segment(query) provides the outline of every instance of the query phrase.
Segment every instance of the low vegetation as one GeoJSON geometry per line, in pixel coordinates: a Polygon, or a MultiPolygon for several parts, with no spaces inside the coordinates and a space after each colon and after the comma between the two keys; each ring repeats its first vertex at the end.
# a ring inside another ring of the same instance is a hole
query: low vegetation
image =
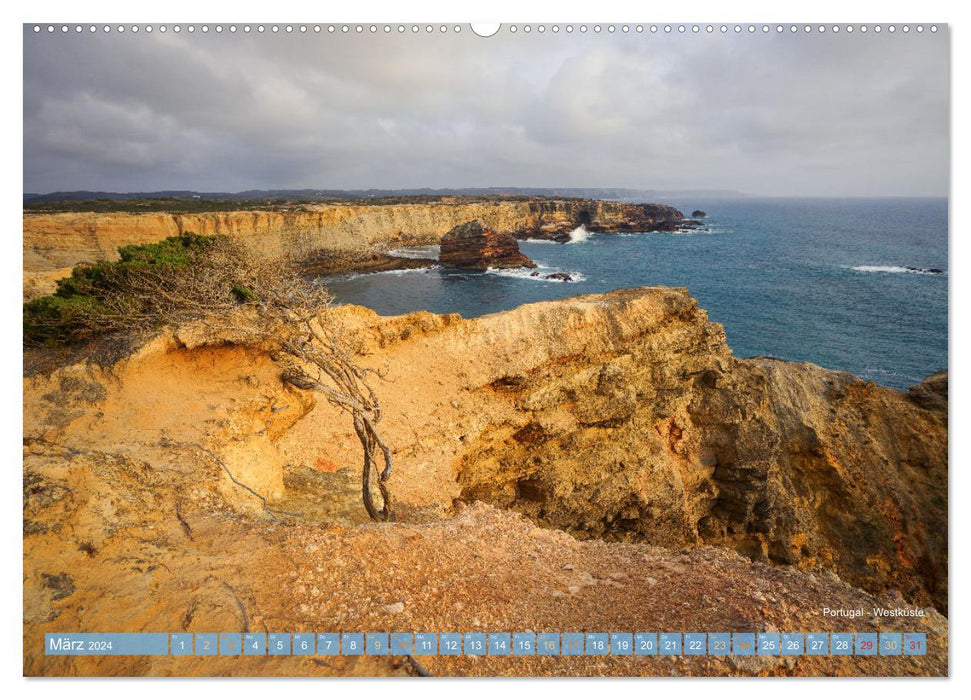
{"type": "Polygon", "coordinates": [[[42,200],[24,202],[24,212],[36,214],[93,212],[98,213],[168,213],[185,214],[232,211],[306,211],[310,202],[279,199],[255,200],[192,199],[173,197],[155,198],[64,200],[52,201],[42,200]]]}
{"type": "Polygon", "coordinates": [[[68,345],[116,331],[126,331],[160,325],[188,311],[193,302],[182,293],[186,286],[192,286],[189,277],[197,275],[203,267],[212,268],[212,261],[206,258],[217,238],[187,234],[151,244],[120,247],[118,261],[78,265],[70,277],[57,281],[57,290],[53,295],[37,298],[23,305],[24,344],[49,346],[68,345]]]}
{"type": "MultiPolygon", "coordinates": [[[[539,195],[493,194],[447,195],[436,194],[422,195],[373,195],[348,193],[339,196],[326,194],[304,197],[274,197],[263,199],[242,199],[163,197],[139,197],[123,199],[104,199],[28,200],[23,204],[25,214],[86,213],[159,213],[184,214],[235,211],[304,212],[312,210],[314,205],[325,204],[366,204],[374,206],[409,204],[444,203],[459,201],[470,203],[481,203],[505,201],[526,201],[546,198],[539,195]]],[[[568,199],[571,197],[556,197],[556,199],[568,199]]]]}

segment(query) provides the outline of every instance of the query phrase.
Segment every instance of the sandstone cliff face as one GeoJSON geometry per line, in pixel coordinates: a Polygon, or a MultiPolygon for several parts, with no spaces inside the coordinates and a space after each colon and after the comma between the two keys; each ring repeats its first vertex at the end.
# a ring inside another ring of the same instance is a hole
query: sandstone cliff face
{"type": "MultiPolygon", "coordinates": [[[[710,543],[729,547],[757,560],[829,569],[866,590],[899,589],[908,599],[946,609],[946,488],[947,442],[946,401],[935,406],[843,373],[768,359],[737,360],[731,356],[720,325],[711,323],[685,290],[655,288],[527,306],[505,313],[468,321],[438,335],[403,329],[407,341],[381,351],[397,387],[422,386],[425,398],[401,409],[422,437],[405,440],[409,445],[442,443],[440,455],[453,459],[460,499],[485,501],[524,512],[537,521],[585,537],[642,541],[672,547],[710,543]]],[[[383,334],[418,315],[376,324],[383,334]]]]}
{"type": "MultiPolygon", "coordinates": [[[[435,673],[706,673],[711,674],[942,673],[946,666],[946,621],[931,610],[921,619],[836,620],[819,616],[822,607],[918,604],[946,609],[947,460],[946,381],[937,378],[908,395],[810,365],[731,357],[722,333],[683,289],[646,288],[537,304],[473,320],[422,313],[384,319],[360,307],[339,307],[331,315],[364,364],[383,373],[375,385],[384,409],[383,436],[395,452],[394,488],[401,524],[366,525],[357,487],[361,450],[348,418],[324,401],[283,385],[274,362],[199,323],[162,335],[110,369],[78,364],[24,379],[25,672],[29,673],[309,673],[304,659],[229,661],[215,670],[208,659],[57,660],[35,653],[45,630],[211,631],[215,629],[490,629],[499,624],[527,629],[590,629],[649,625],[676,629],[927,630],[933,641],[931,657],[869,659],[824,657],[793,661],[680,659],[674,665],[594,659],[469,662],[442,658],[427,661],[435,673]]],[[[365,658],[338,661],[327,673],[402,673],[401,662],[365,658]]]]}
{"type": "Polygon", "coordinates": [[[515,239],[509,234],[501,234],[491,229],[485,228],[477,221],[472,221],[453,228],[441,239],[439,261],[443,266],[465,269],[485,270],[491,268],[535,268],[536,266],[529,258],[520,252],[515,239]]]}
{"type": "Polygon", "coordinates": [[[670,547],[706,543],[731,548],[755,560],[834,570],[845,580],[868,590],[898,589],[909,599],[946,610],[946,412],[921,410],[909,397],[862,382],[845,374],[766,360],[691,363],[677,367],[649,365],[621,355],[592,368],[502,383],[525,420],[488,431],[465,453],[460,473],[464,498],[484,500],[521,511],[542,522],[584,537],[645,541],[670,547]]]}
{"type": "Polygon", "coordinates": [[[365,251],[403,245],[438,243],[448,230],[473,219],[496,231],[522,237],[555,235],[584,224],[591,231],[670,230],[682,219],[680,211],[660,205],[637,205],[591,200],[507,200],[468,202],[458,199],[452,201],[388,205],[342,204],[308,206],[306,210],[286,212],[242,211],[195,214],[119,214],[73,213],[24,215],[24,268],[26,273],[66,271],[80,262],[117,259],[118,246],[154,242],[188,231],[209,235],[222,234],[232,236],[265,254],[291,257],[299,262],[310,261],[322,253],[337,251],[365,251]]]}

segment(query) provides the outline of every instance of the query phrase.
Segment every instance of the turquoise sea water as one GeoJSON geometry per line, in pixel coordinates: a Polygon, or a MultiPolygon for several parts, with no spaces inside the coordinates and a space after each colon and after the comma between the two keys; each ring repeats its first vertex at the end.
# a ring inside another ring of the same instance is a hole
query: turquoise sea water
{"type": "Polygon", "coordinates": [[[432,269],[336,277],[325,280],[340,302],[362,304],[386,316],[424,309],[439,313],[454,312],[470,317],[512,308],[525,303],[645,285],[686,286],[713,320],[724,324],[729,344],[737,356],[768,355],[847,371],[888,386],[904,388],[947,365],[947,199],[765,199],[667,201],[687,214],[696,209],[708,211],[707,231],[681,234],[595,234],[573,243],[521,242],[520,248],[542,267],[540,272],[565,271],[577,278],[574,282],[545,281],[519,271],[475,273],[443,269],[432,269]]]}

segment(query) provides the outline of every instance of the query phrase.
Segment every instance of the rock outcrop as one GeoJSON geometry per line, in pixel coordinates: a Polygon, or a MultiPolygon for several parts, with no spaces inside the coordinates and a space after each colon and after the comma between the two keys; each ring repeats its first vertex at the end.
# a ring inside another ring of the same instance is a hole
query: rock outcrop
{"type": "Polygon", "coordinates": [[[368,252],[348,251],[324,252],[312,259],[303,261],[300,267],[302,273],[313,276],[322,276],[345,273],[349,271],[360,272],[380,272],[431,267],[438,264],[437,258],[415,258],[395,256],[384,252],[372,251],[368,252]]]}
{"type": "MultiPolygon", "coordinates": [[[[947,381],[939,374],[907,394],[811,365],[732,357],[723,332],[682,288],[644,288],[535,304],[475,319],[420,313],[384,318],[360,307],[337,307],[328,319],[366,366],[381,372],[375,387],[383,407],[382,435],[395,454],[394,487],[399,523],[369,525],[359,499],[360,447],[349,418],[313,394],[285,386],[272,359],[202,322],[163,333],[111,367],[77,364],[24,377],[24,669],[26,674],[320,674],[312,658],[46,658],[39,647],[46,631],[373,630],[615,629],[853,631],[926,630],[931,653],[925,657],[678,658],[421,659],[434,674],[590,674],[939,675],[947,672],[947,632],[947,595],[947,381]],[[920,618],[890,618],[871,615],[872,607],[919,609],[920,618]],[[824,617],[823,607],[864,609],[862,619],[824,617]]],[[[338,658],[326,673],[410,673],[403,659],[338,658]]]]}
{"type": "Polygon", "coordinates": [[[454,268],[480,270],[510,268],[536,268],[535,264],[519,250],[516,240],[512,235],[499,233],[485,227],[478,221],[471,221],[451,229],[441,240],[439,261],[442,266],[454,268]]]}
{"type": "Polygon", "coordinates": [[[695,210],[690,214],[694,218],[703,218],[707,217],[707,215],[705,211],[698,209],[700,210],[695,210]]]}
{"type": "Polygon", "coordinates": [[[633,204],[614,202],[584,201],[580,200],[579,205],[565,212],[540,201],[531,205],[538,215],[534,223],[511,232],[518,238],[528,238],[566,242],[571,241],[571,233],[580,226],[593,233],[640,232],[669,232],[679,230],[685,223],[682,213],[673,207],[659,204],[633,204]]]}

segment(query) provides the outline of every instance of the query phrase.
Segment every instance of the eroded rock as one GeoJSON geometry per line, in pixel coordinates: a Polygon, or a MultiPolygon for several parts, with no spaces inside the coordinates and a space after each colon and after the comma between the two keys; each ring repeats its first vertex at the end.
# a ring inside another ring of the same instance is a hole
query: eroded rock
{"type": "Polygon", "coordinates": [[[441,239],[439,261],[441,265],[454,268],[479,270],[509,268],[535,268],[536,266],[528,257],[521,253],[514,237],[485,227],[478,221],[470,221],[452,229],[441,239]]]}

